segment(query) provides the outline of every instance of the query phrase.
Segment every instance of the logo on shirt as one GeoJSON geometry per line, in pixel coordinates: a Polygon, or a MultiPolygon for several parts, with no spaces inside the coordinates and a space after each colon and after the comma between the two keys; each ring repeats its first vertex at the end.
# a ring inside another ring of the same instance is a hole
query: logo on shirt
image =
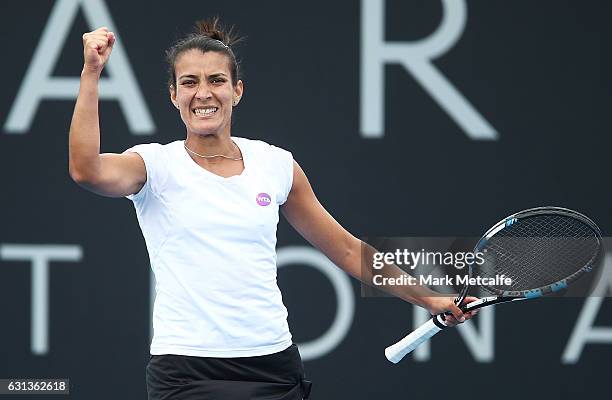
{"type": "Polygon", "coordinates": [[[259,193],[256,197],[256,201],[258,205],[263,206],[268,206],[271,202],[271,197],[266,193],[259,193]]]}

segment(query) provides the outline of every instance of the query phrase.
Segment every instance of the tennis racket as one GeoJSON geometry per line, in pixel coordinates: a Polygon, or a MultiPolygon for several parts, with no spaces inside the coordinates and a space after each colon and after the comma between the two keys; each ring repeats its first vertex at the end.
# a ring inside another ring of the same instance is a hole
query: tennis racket
{"type": "MultiPolygon", "coordinates": [[[[575,211],[557,207],[539,207],[518,212],[500,221],[487,231],[479,240],[473,252],[482,252],[484,262],[479,265],[469,264],[467,273],[472,282],[490,282],[478,285],[493,296],[459,306],[465,312],[496,304],[537,298],[563,290],[582,276],[590,273],[598,267],[602,260],[603,244],[600,230],[594,222],[587,217],[575,211]],[[511,284],[490,283],[502,275],[511,279],[511,284]]],[[[395,344],[385,349],[385,355],[390,362],[396,363],[424,342],[428,340],[446,327],[445,313],[434,316],[428,321],[395,344]]],[[[456,304],[462,304],[471,285],[465,284],[456,300],[456,304]]]]}

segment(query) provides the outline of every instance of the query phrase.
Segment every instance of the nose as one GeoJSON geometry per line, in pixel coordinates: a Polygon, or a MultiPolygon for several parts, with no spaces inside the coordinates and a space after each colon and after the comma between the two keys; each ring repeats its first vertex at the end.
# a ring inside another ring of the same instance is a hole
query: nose
{"type": "Polygon", "coordinates": [[[201,82],[198,87],[198,89],[195,96],[198,100],[209,99],[213,96],[212,95],[209,86],[206,82],[201,82]]]}

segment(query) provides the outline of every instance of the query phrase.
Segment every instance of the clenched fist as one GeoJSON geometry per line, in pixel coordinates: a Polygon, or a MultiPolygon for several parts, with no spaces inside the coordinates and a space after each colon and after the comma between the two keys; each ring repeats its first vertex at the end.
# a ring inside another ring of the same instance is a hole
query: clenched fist
{"type": "Polygon", "coordinates": [[[109,57],[116,39],[114,33],[109,31],[107,27],[101,27],[91,32],[85,33],[82,38],[83,39],[84,53],[84,68],[97,72],[101,72],[109,57]]]}

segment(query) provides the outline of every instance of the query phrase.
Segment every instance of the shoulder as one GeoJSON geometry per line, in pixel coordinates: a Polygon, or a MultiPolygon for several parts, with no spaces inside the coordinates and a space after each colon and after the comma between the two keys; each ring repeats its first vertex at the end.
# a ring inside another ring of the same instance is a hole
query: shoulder
{"type": "Polygon", "coordinates": [[[294,163],[292,154],[288,151],[260,140],[256,140],[234,137],[233,139],[241,148],[246,150],[246,155],[250,160],[249,164],[271,181],[277,182],[278,193],[277,200],[279,204],[283,204],[286,200],[293,183],[294,163]]]}
{"type": "Polygon", "coordinates": [[[124,151],[124,153],[129,152],[138,153],[145,161],[145,163],[155,161],[164,161],[176,154],[178,148],[182,147],[183,141],[179,140],[165,144],[155,143],[145,143],[136,145],[124,151]]]}
{"type": "Polygon", "coordinates": [[[124,154],[128,152],[136,153],[141,157],[144,162],[147,176],[147,186],[150,186],[154,191],[158,191],[165,182],[168,176],[169,166],[174,164],[174,162],[179,156],[179,149],[182,149],[183,141],[179,140],[165,144],[155,143],[149,143],[139,144],[125,150],[124,154]]]}
{"type": "Polygon", "coordinates": [[[287,150],[277,146],[273,145],[261,140],[257,140],[244,138],[240,137],[233,137],[232,139],[237,142],[238,145],[243,148],[246,148],[249,153],[261,156],[269,156],[275,159],[279,158],[285,160],[288,158],[292,160],[293,158],[291,152],[287,150]]]}
{"type": "Polygon", "coordinates": [[[178,157],[178,151],[183,145],[183,141],[179,140],[165,144],[155,143],[145,143],[136,145],[124,151],[124,154],[129,152],[138,154],[144,162],[146,174],[146,180],[143,187],[137,194],[128,196],[127,197],[137,203],[141,203],[150,197],[145,194],[149,191],[155,195],[161,193],[164,189],[167,183],[169,175],[169,166],[173,164],[172,160],[178,157]]]}
{"type": "Polygon", "coordinates": [[[150,143],[144,143],[135,145],[124,151],[126,152],[141,152],[139,151],[148,152],[167,152],[171,151],[178,146],[182,146],[183,141],[179,140],[165,144],[162,144],[154,142],[150,143]]]}

